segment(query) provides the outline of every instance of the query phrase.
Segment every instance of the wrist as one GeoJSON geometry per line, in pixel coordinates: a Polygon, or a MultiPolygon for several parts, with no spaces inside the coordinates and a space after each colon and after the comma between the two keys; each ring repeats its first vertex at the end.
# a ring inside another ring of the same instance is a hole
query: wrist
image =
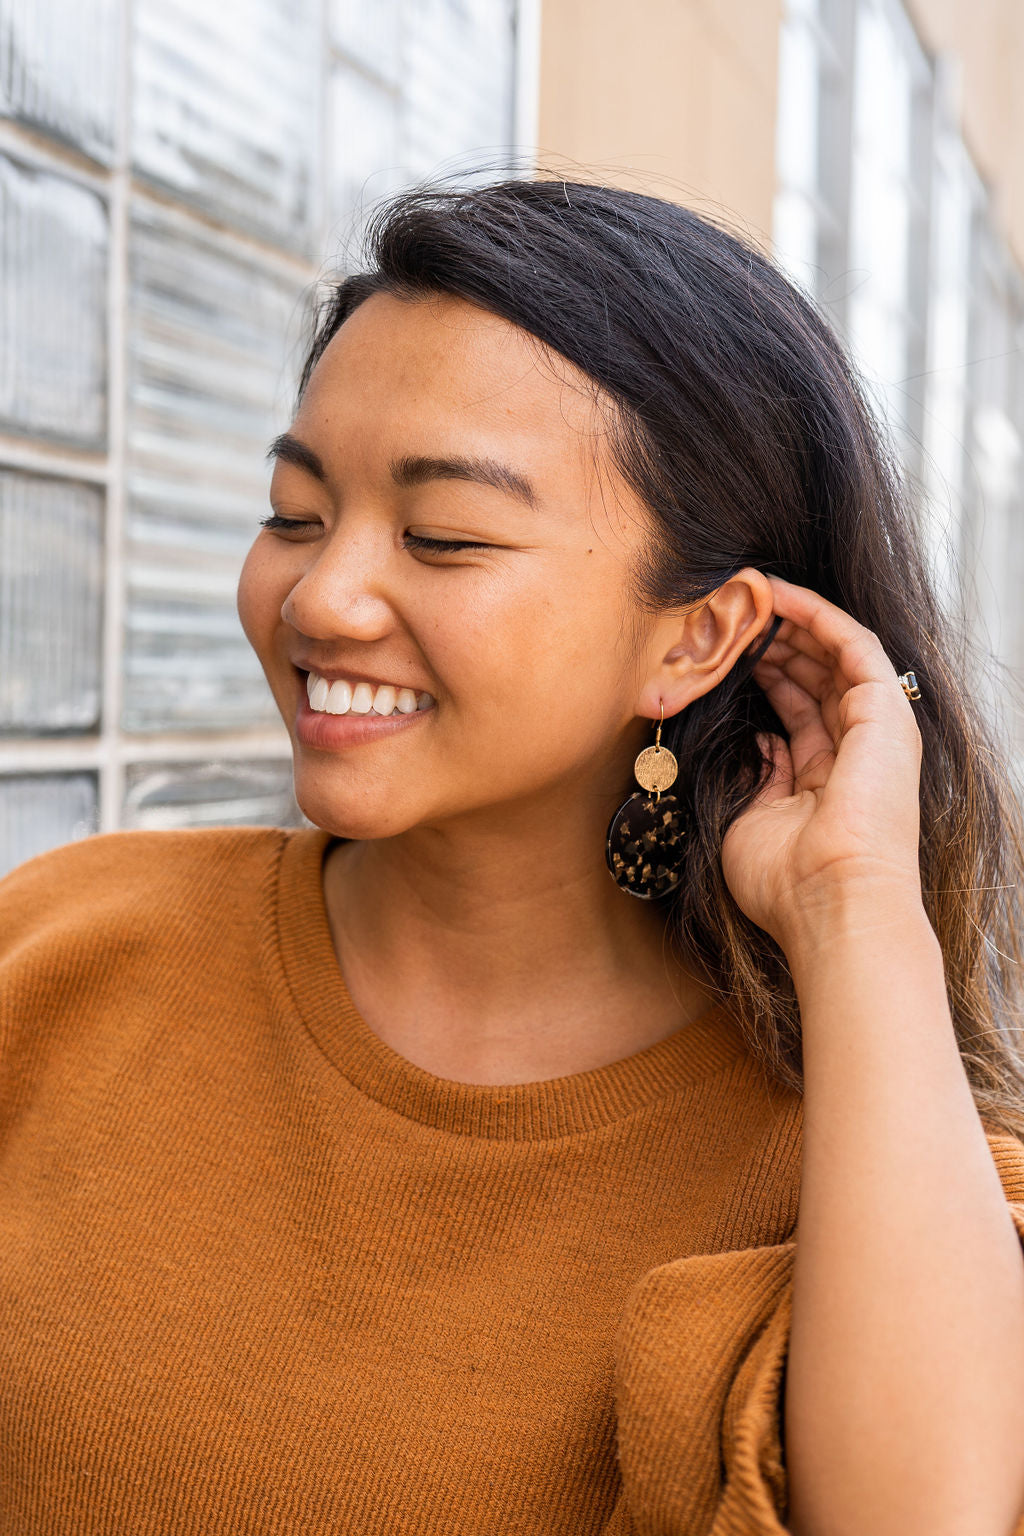
{"type": "Polygon", "coordinates": [[[830,922],[808,925],[786,951],[800,1013],[805,1081],[808,1093],[821,1090],[822,1074],[838,1071],[851,1092],[859,1062],[871,1082],[895,1085],[902,1077],[909,1090],[919,1091],[926,1063],[941,1062],[943,1072],[960,1059],[951,1017],[943,953],[918,893],[915,901],[895,891],[881,895],[871,908],[852,902],[831,913],[830,922]]]}
{"type": "Polygon", "coordinates": [[[778,938],[798,987],[801,977],[812,976],[823,967],[833,970],[837,961],[847,956],[863,961],[896,950],[938,950],[938,942],[924,906],[919,878],[859,879],[855,877],[840,879],[799,892],[778,938]]]}

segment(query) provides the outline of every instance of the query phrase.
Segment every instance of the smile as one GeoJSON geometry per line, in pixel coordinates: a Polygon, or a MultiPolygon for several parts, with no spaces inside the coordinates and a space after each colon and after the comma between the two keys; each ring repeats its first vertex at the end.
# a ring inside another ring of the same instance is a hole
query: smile
{"type": "Polygon", "coordinates": [[[341,679],[332,682],[310,671],[306,678],[307,695],[310,711],[333,715],[367,715],[372,713],[378,716],[404,715],[428,709],[435,703],[433,696],[424,690],[418,694],[411,688],[385,684],[374,686],[364,681],[351,682],[341,679]]]}

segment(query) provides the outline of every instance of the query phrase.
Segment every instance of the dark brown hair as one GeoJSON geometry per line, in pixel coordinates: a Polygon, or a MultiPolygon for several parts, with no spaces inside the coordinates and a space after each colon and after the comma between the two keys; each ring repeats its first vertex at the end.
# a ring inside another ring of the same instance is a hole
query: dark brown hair
{"type": "MultiPolygon", "coordinates": [[[[362,300],[381,289],[406,299],[435,294],[458,296],[516,324],[581,369],[613,405],[612,449],[618,470],[651,511],[656,534],[637,575],[638,596],[652,610],[699,602],[746,565],[814,589],[875,631],[897,670],[915,670],[923,693],[915,709],[923,740],[920,862],[926,909],[942,945],[953,1023],[979,1108],[991,1123],[1024,1135],[1024,1086],[1017,1009],[1021,951],[1015,891],[1022,843],[1005,772],[967,684],[965,637],[939,609],[920,555],[914,512],[843,349],[827,322],[766,257],[722,227],[675,203],[619,188],[553,180],[513,179],[469,190],[427,187],[400,194],[378,210],[367,232],[368,269],[334,285],[320,309],[300,388],[338,327],[362,300]]],[[[800,1081],[799,1017],[792,981],[780,948],[738,910],[724,881],[719,853],[725,829],[756,791],[765,770],[756,733],[782,728],[750,673],[749,656],[721,684],[666,724],[664,739],[678,757],[689,832],[683,878],[665,913],[679,948],[697,958],[743,1024],[751,1048],[787,1083],[800,1081]]]]}

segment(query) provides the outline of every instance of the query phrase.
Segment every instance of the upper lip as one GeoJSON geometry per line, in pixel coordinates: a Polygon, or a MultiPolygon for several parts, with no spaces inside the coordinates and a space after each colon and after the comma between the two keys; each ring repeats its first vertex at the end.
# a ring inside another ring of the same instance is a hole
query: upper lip
{"type": "Polygon", "coordinates": [[[402,683],[394,676],[371,675],[354,668],[328,667],[299,658],[293,660],[293,664],[299,669],[305,672],[310,672],[331,682],[341,680],[352,683],[364,682],[376,687],[389,685],[398,688],[407,687],[418,693],[425,691],[421,686],[410,682],[402,683]]]}

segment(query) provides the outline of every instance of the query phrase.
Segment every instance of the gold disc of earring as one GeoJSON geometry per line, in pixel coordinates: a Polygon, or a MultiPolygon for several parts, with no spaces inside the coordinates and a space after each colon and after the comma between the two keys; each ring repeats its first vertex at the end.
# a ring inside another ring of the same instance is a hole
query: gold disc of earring
{"type": "Polygon", "coordinates": [[[678,764],[673,752],[659,745],[653,745],[640,752],[635,761],[634,771],[637,781],[645,790],[661,792],[670,787],[676,780],[678,773],[678,764]]]}

